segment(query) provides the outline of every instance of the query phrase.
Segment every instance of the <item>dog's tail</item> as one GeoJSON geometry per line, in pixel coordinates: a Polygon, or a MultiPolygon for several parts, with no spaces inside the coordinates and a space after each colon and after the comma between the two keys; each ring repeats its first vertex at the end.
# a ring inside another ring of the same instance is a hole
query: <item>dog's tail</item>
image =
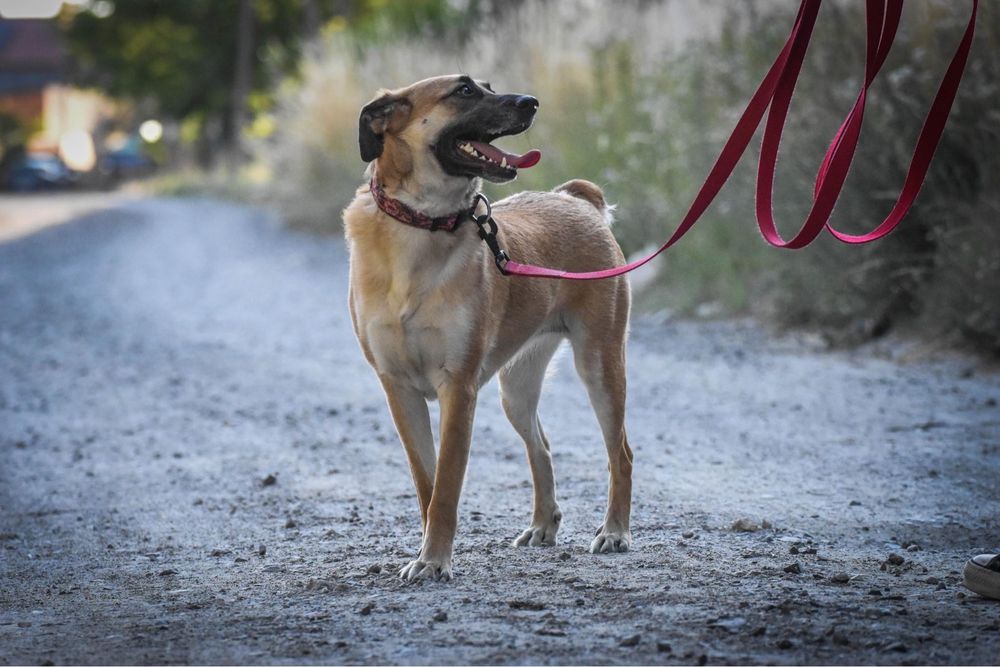
{"type": "Polygon", "coordinates": [[[555,188],[554,191],[564,193],[585,201],[591,204],[600,212],[606,223],[610,224],[613,220],[613,214],[615,206],[607,203],[601,188],[597,185],[589,181],[581,179],[574,179],[563,184],[555,188]]]}

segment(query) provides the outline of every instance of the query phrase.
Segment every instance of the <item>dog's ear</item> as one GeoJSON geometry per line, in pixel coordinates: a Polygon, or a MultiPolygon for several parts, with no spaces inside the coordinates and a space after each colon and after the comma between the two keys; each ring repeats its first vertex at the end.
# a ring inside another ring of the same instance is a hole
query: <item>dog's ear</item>
{"type": "Polygon", "coordinates": [[[411,104],[405,97],[394,95],[384,91],[362,109],[359,119],[359,144],[362,161],[369,162],[381,156],[384,146],[385,133],[389,131],[398,130],[409,113],[411,104]]]}

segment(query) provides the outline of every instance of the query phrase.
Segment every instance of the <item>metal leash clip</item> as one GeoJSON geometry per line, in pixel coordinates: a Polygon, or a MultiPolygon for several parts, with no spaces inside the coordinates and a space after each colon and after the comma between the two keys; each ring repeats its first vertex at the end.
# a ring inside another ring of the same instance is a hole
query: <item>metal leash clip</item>
{"type": "Polygon", "coordinates": [[[497,267],[503,275],[509,275],[505,267],[510,257],[500,248],[496,235],[498,228],[496,223],[492,216],[492,210],[490,202],[484,194],[477,192],[474,198],[471,215],[478,228],[478,233],[481,239],[486,243],[493,255],[497,267]],[[474,214],[480,201],[486,206],[486,212],[481,215],[474,214]]]}

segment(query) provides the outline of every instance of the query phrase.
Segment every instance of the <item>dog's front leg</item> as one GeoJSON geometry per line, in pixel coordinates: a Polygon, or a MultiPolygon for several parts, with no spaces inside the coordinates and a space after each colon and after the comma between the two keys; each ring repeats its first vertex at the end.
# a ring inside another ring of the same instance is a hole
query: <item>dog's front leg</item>
{"type": "Polygon", "coordinates": [[[410,581],[425,577],[448,580],[452,577],[451,561],[458,516],[458,504],[468,461],[477,390],[472,382],[449,382],[438,391],[441,405],[441,441],[434,484],[422,546],[418,558],[403,568],[400,573],[401,577],[410,581]]]}
{"type": "Polygon", "coordinates": [[[420,507],[423,532],[426,534],[428,510],[432,495],[435,472],[435,451],[428,407],[423,395],[412,387],[399,382],[388,376],[380,376],[390,411],[400,439],[406,452],[420,507]]]}

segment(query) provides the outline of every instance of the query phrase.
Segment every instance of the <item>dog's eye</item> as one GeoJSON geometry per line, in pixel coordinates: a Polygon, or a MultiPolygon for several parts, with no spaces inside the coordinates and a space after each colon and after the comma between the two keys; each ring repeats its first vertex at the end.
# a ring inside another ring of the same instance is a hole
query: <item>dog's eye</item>
{"type": "Polygon", "coordinates": [[[475,92],[472,87],[467,84],[463,84],[462,86],[456,89],[454,94],[463,97],[469,97],[474,96],[475,92]]]}

